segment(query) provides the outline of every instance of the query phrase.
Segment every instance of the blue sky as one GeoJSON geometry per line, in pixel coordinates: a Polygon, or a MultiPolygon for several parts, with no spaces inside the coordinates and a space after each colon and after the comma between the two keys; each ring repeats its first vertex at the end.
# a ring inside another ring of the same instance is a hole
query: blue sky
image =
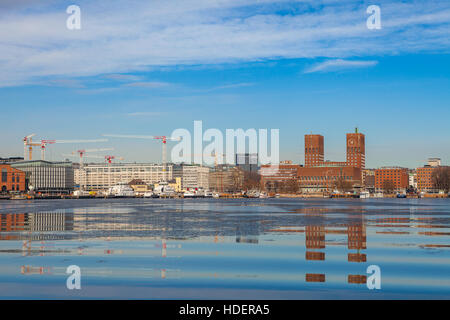
{"type": "MultiPolygon", "coordinates": [[[[122,1],[42,1],[37,8],[31,0],[7,1],[0,3],[0,106],[2,113],[0,157],[23,154],[22,136],[36,132],[39,139],[95,139],[106,133],[125,134],[168,135],[177,128],[193,129],[193,120],[203,120],[203,128],[255,128],[280,129],[280,158],[303,163],[303,135],[312,132],[325,135],[325,157],[330,160],[345,160],[345,133],[353,131],[356,125],[366,136],[367,167],[390,165],[414,167],[422,165],[428,157],[441,157],[444,163],[450,164],[450,3],[446,1],[304,1],[262,0],[122,1]],[[67,5],[74,3],[81,7],[82,30],[69,31],[65,26],[67,5]],[[374,3],[381,7],[382,30],[368,30],[366,7],[374,3]]],[[[114,153],[130,161],[160,161],[160,144],[155,141],[112,139],[96,147],[115,147],[114,153]]],[[[87,146],[73,145],[49,146],[48,159],[62,159],[62,154],[87,146]]]]}

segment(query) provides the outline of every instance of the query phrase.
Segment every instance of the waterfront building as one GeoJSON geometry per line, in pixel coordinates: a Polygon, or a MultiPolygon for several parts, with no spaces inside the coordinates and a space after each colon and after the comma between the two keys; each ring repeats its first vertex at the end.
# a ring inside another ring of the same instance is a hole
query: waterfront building
{"type": "MultiPolygon", "coordinates": [[[[176,177],[170,181],[167,182],[167,187],[168,185],[169,189],[173,189],[175,192],[179,193],[183,191],[182,184],[181,180],[182,181],[181,177],[176,177]]],[[[157,182],[154,186],[154,190],[159,188],[158,187],[161,185],[158,183],[157,182]]]]}
{"type": "Polygon", "coordinates": [[[418,186],[417,181],[417,172],[414,170],[409,172],[409,188],[417,189],[418,186]]]}
{"type": "Polygon", "coordinates": [[[33,160],[29,161],[22,161],[11,163],[11,166],[26,173],[26,177],[29,189],[31,186],[35,192],[55,194],[67,193],[68,194],[73,192],[74,184],[74,170],[71,162],[52,162],[40,160],[33,160]]]}
{"type": "Polygon", "coordinates": [[[191,190],[200,189],[209,190],[209,180],[210,168],[204,166],[185,164],[178,164],[173,166],[173,176],[181,178],[181,184],[183,190],[191,190]]]}
{"type": "Polygon", "coordinates": [[[362,187],[367,190],[371,192],[373,192],[375,188],[375,170],[373,169],[363,169],[362,172],[362,180],[361,178],[362,187]]]}
{"type": "Polygon", "coordinates": [[[435,170],[441,167],[441,158],[429,158],[426,165],[422,167],[416,169],[417,190],[420,192],[435,192],[439,191],[434,186],[433,178],[433,174],[435,170]]]}
{"type": "Polygon", "coordinates": [[[298,169],[298,176],[301,192],[328,192],[332,191],[337,183],[348,185],[357,188],[361,188],[363,183],[363,170],[365,167],[365,135],[359,132],[356,128],[354,133],[346,133],[346,161],[324,161],[324,136],[316,134],[309,134],[305,135],[305,166],[298,169]]]}
{"type": "Polygon", "coordinates": [[[237,192],[241,190],[243,185],[244,179],[244,172],[238,168],[234,166],[226,165],[220,165],[210,171],[209,178],[209,188],[211,191],[222,192],[237,192]]]}
{"type": "MultiPolygon", "coordinates": [[[[101,191],[109,189],[119,183],[124,182],[128,183],[133,180],[138,179],[149,185],[153,185],[162,181],[164,176],[163,165],[159,164],[117,163],[113,163],[109,164],[86,164],[81,168],[75,170],[75,184],[85,191],[101,191]]],[[[169,181],[173,179],[173,165],[166,164],[165,180],[169,181]]]]}
{"type": "Polygon", "coordinates": [[[322,135],[314,134],[305,135],[305,167],[313,167],[322,164],[324,161],[324,138],[322,135]]]}
{"type": "Polygon", "coordinates": [[[324,164],[323,166],[307,167],[301,167],[298,171],[300,187],[301,191],[305,193],[314,192],[333,192],[339,184],[347,184],[349,187],[347,191],[351,191],[355,188],[361,188],[361,168],[345,166],[346,165],[338,165],[332,166],[328,164],[324,164]]]}
{"type": "Polygon", "coordinates": [[[347,133],[346,138],[347,136],[347,166],[361,168],[365,168],[365,138],[364,134],[358,132],[358,129],[356,128],[354,133],[347,133]]]}
{"type": "Polygon", "coordinates": [[[300,165],[292,164],[292,161],[287,162],[283,161],[277,166],[271,165],[262,165],[260,169],[261,183],[262,187],[264,190],[276,192],[281,191],[298,192],[299,171],[301,167],[300,165]]]}
{"type": "Polygon", "coordinates": [[[14,162],[22,161],[25,159],[22,157],[11,157],[7,158],[0,158],[0,164],[6,164],[14,162]]]}
{"type": "Polygon", "coordinates": [[[143,181],[139,179],[133,179],[133,180],[128,183],[128,184],[133,190],[137,195],[142,195],[149,191],[151,191],[151,187],[143,181]]]}
{"type": "Polygon", "coordinates": [[[324,161],[324,138],[322,135],[314,134],[309,134],[305,135],[305,167],[326,167],[326,165],[333,166],[342,166],[355,167],[365,169],[365,135],[359,132],[357,128],[356,128],[354,133],[346,133],[346,162],[328,161],[324,161]]]}
{"type": "Polygon", "coordinates": [[[418,168],[416,169],[417,175],[417,190],[420,192],[430,192],[434,190],[434,188],[432,176],[436,168],[428,165],[423,166],[425,167],[418,168]]]}
{"type": "Polygon", "coordinates": [[[235,161],[236,167],[237,167],[242,170],[248,172],[253,172],[257,173],[258,171],[258,154],[256,153],[244,153],[242,154],[236,154],[235,157],[235,161]]]}
{"type": "Polygon", "coordinates": [[[26,177],[25,172],[21,171],[12,167],[8,164],[0,164],[0,171],[1,175],[0,182],[0,189],[1,193],[12,192],[24,192],[26,189],[26,177]]]}
{"type": "Polygon", "coordinates": [[[408,187],[409,183],[409,174],[407,168],[395,167],[383,167],[375,170],[375,188],[376,192],[381,192],[385,191],[387,185],[385,181],[390,181],[390,186],[393,190],[390,191],[397,192],[405,192],[408,187]]]}

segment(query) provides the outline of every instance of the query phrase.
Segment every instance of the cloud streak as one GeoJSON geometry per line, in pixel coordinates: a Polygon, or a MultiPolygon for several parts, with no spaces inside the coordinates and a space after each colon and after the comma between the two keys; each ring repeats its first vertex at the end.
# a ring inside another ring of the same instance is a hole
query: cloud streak
{"type": "MultiPolygon", "coordinates": [[[[349,60],[370,56],[423,52],[450,52],[450,3],[446,0],[414,0],[399,3],[392,0],[381,0],[382,30],[367,30],[366,25],[367,14],[365,10],[368,5],[358,1],[310,0],[297,1],[277,0],[181,0],[159,1],[116,0],[106,1],[80,0],[77,4],[81,7],[82,30],[68,31],[64,25],[68,15],[52,1],[41,1],[37,11],[34,2],[23,1],[15,8],[9,0],[9,9],[0,12],[0,86],[13,86],[38,82],[44,77],[85,77],[109,74],[113,75],[152,70],[156,68],[186,65],[206,65],[288,58],[323,58],[349,60]]],[[[158,84],[148,83],[142,87],[153,87],[158,84]]],[[[141,81],[124,77],[123,81],[141,81]]]]}
{"type": "Polygon", "coordinates": [[[334,60],[328,60],[314,65],[306,69],[303,73],[329,72],[347,70],[352,69],[365,68],[374,66],[378,64],[378,61],[361,61],[349,60],[338,59],[334,60]]]}

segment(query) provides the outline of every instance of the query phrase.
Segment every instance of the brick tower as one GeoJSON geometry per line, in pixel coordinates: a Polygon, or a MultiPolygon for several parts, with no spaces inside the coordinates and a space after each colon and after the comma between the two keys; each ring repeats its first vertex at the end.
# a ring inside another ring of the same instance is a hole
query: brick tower
{"type": "Polygon", "coordinates": [[[305,135],[305,167],[313,167],[324,163],[324,137],[321,135],[315,135],[311,134],[309,135],[305,135]]]}
{"type": "Polygon", "coordinates": [[[358,132],[358,128],[356,128],[354,133],[349,133],[345,136],[347,136],[347,166],[361,168],[365,168],[365,135],[358,132]]]}

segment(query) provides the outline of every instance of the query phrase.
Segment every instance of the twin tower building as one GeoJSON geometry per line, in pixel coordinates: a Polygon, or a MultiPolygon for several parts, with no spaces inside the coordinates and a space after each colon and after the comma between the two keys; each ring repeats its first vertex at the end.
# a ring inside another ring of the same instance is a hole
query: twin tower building
{"type": "Polygon", "coordinates": [[[290,162],[282,162],[277,173],[270,173],[269,166],[261,166],[261,175],[263,186],[266,190],[271,190],[278,184],[286,183],[290,180],[294,180],[298,181],[299,187],[303,192],[321,192],[333,190],[339,180],[342,185],[342,181],[349,182],[346,184],[355,187],[361,187],[362,175],[362,171],[365,167],[365,135],[359,132],[356,128],[354,133],[348,133],[346,136],[346,162],[332,161],[325,161],[324,154],[324,138],[322,135],[312,134],[305,135],[305,159],[304,166],[293,164],[290,162]]]}
{"type": "Polygon", "coordinates": [[[346,162],[324,161],[324,136],[316,134],[305,135],[305,167],[330,166],[343,166],[356,167],[361,169],[365,168],[365,138],[364,134],[358,132],[358,129],[355,129],[355,133],[347,133],[346,138],[347,155],[346,162]]]}

